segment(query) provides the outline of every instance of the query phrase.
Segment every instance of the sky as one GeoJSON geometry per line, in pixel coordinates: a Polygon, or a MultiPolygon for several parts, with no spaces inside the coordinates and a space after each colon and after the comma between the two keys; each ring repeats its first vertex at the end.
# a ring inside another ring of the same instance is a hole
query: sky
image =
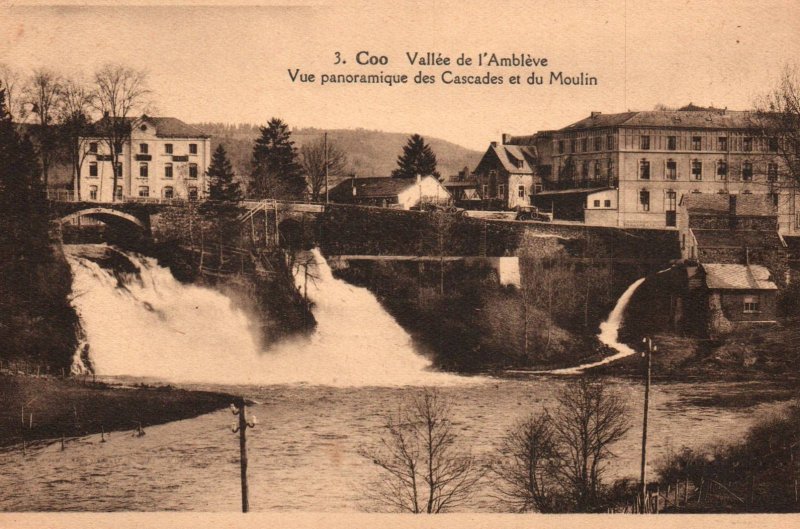
{"type": "Polygon", "coordinates": [[[70,76],[82,72],[87,78],[102,63],[115,62],[147,70],[156,113],[190,122],[208,121],[264,123],[275,115],[294,127],[362,128],[436,136],[473,149],[483,149],[503,133],[526,134],[565,126],[595,111],[651,110],[656,104],[680,106],[690,103],[745,110],[774,83],[783,65],[800,53],[800,3],[789,1],[627,1],[415,2],[399,0],[365,3],[286,0],[280,5],[241,5],[249,0],[234,5],[197,6],[185,1],[167,6],[146,0],[135,5],[91,6],[69,1],[47,7],[30,2],[0,3],[0,62],[28,72],[37,66],[56,69],[70,76]],[[440,74],[458,67],[414,67],[407,62],[405,52],[439,52],[454,59],[462,53],[472,58],[483,52],[507,55],[524,53],[549,59],[546,68],[460,67],[464,74],[503,74],[506,82],[499,86],[443,85],[440,74]],[[311,73],[369,74],[378,72],[415,74],[422,69],[438,78],[436,84],[395,86],[292,83],[288,69],[311,73]],[[574,75],[584,72],[599,79],[596,86],[548,85],[550,71],[574,75]],[[388,58],[387,65],[359,66],[354,61],[359,50],[388,58]],[[533,71],[545,77],[545,85],[528,86],[523,80],[533,71]],[[522,86],[508,85],[508,75],[521,74],[522,86]],[[334,65],[337,50],[348,63],[334,65]]]}

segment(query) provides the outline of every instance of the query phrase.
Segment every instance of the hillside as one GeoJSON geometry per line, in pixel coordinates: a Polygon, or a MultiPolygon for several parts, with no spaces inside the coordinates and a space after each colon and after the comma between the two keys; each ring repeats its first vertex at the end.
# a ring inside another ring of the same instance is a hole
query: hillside
{"type": "MultiPolygon", "coordinates": [[[[387,176],[396,166],[396,160],[407,140],[410,134],[360,129],[338,129],[328,131],[329,141],[336,142],[348,157],[348,173],[354,173],[358,176],[387,176]]],[[[259,126],[250,124],[196,123],[194,125],[212,136],[212,149],[220,143],[224,144],[238,175],[249,175],[250,161],[253,141],[259,134],[259,126]]],[[[473,170],[480,159],[482,152],[471,150],[447,141],[436,138],[426,138],[437,156],[439,173],[445,177],[455,174],[466,166],[473,170]]],[[[313,141],[323,135],[325,129],[305,128],[292,130],[292,138],[299,150],[304,143],[313,141]]]]}

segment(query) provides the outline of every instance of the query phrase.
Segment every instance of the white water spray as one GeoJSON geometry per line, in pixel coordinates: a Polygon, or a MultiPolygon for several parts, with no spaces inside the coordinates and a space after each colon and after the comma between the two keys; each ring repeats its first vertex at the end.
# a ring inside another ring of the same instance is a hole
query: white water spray
{"type": "Polygon", "coordinates": [[[306,269],[297,270],[295,278],[298,288],[306,289],[318,326],[311,336],[281,342],[266,351],[261,351],[246,314],[236,308],[230,298],[215,290],[180,283],[153,259],[129,254],[128,259],[139,268],[140,278],[123,275],[121,282],[110,272],[91,260],[74,255],[69,257],[74,276],[74,305],[78,311],[90,346],[89,356],[98,375],[147,377],[180,382],[201,382],[231,384],[270,384],[303,383],[339,386],[390,386],[458,383],[469,379],[430,370],[430,362],[415,351],[410,337],[384,309],[369,291],[336,279],[318,250],[305,254],[310,278],[306,284],[306,269]]]}

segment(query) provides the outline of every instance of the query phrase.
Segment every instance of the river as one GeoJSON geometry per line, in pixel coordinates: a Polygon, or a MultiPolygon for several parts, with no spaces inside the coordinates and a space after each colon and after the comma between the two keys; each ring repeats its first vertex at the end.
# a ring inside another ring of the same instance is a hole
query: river
{"type": "MultiPolygon", "coordinates": [[[[473,378],[432,372],[426,359],[416,354],[410,338],[367,291],[333,278],[320,255],[314,252],[315,281],[308,287],[319,329],[310,337],[261,352],[248,318],[223,295],[212,290],[179,284],[152,259],[128,255],[140,271],[138,277],[114,275],[74,253],[70,257],[75,277],[76,302],[90,344],[92,361],[103,378],[123,382],[166,380],[183,387],[220,390],[243,395],[255,402],[248,410],[259,419],[256,428],[248,430],[250,505],[254,511],[360,511],[377,509],[364,494],[379,474],[374,463],[359,455],[359,449],[378,443],[384,417],[421,386],[434,386],[452,403],[452,423],[461,447],[486,463],[497,456],[497,447],[508,428],[521,417],[554,405],[554,394],[571,376],[535,376],[528,379],[473,378]]],[[[228,409],[191,419],[147,428],[144,437],[116,431],[102,444],[98,434],[70,442],[62,453],[58,444],[28,450],[24,456],[18,448],[0,453],[0,511],[112,511],[143,510],[238,511],[240,504],[237,434],[230,432],[234,417],[228,409]]],[[[742,407],[721,407],[710,397],[745,395],[770,389],[765,383],[657,383],[653,386],[650,413],[650,472],[669,451],[739,438],[755,420],[775,411],[784,404],[772,402],[742,407]]],[[[606,383],[629,403],[630,431],[613,448],[616,457],[607,470],[607,478],[637,477],[640,453],[642,385],[632,381],[607,377],[606,383]]],[[[490,480],[486,480],[462,511],[493,511],[499,509],[490,480]]]]}

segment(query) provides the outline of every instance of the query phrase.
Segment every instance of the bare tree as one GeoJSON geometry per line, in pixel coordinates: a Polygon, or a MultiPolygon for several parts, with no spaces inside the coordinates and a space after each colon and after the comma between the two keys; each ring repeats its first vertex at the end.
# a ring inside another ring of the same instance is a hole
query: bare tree
{"type": "Polygon", "coordinates": [[[42,68],[34,71],[24,88],[22,97],[23,101],[22,113],[24,118],[30,114],[36,116],[37,126],[34,136],[37,138],[41,164],[43,185],[47,187],[49,176],[49,168],[56,154],[57,141],[55,125],[61,115],[60,108],[63,83],[61,76],[52,70],[42,68]]]}
{"type": "Polygon", "coordinates": [[[326,141],[323,137],[303,145],[300,149],[301,161],[302,166],[307,176],[313,202],[319,201],[326,182],[326,163],[327,161],[328,177],[337,177],[345,174],[347,163],[347,156],[337,143],[331,140],[326,141]]]}
{"type": "Polygon", "coordinates": [[[103,118],[97,125],[97,132],[108,147],[112,161],[113,179],[112,200],[116,200],[118,183],[120,172],[118,168],[118,157],[121,153],[123,146],[130,136],[130,118],[135,110],[141,109],[145,104],[145,99],[150,93],[147,87],[147,72],[126,67],[122,65],[109,63],[103,66],[95,73],[94,77],[96,88],[93,99],[93,106],[103,114],[103,118]]]}
{"type": "Polygon", "coordinates": [[[800,182],[800,73],[796,65],[786,64],[775,87],[756,104],[757,127],[766,138],[769,143],[769,150],[777,153],[787,167],[792,185],[800,182]]]}
{"type": "Polygon", "coordinates": [[[18,97],[22,75],[16,68],[4,63],[0,63],[0,84],[5,90],[6,105],[9,112],[13,119],[20,115],[20,111],[18,97]]]}
{"type": "Polygon", "coordinates": [[[59,107],[61,114],[60,121],[63,126],[64,138],[69,151],[69,157],[72,167],[73,189],[76,199],[81,197],[80,180],[80,175],[84,160],[89,152],[86,136],[89,124],[89,113],[91,109],[92,95],[84,82],[77,78],[64,79],[60,96],[62,101],[59,107]]]}
{"type": "Polygon", "coordinates": [[[603,474],[609,460],[613,455],[610,449],[612,445],[623,437],[630,427],[626,405],[619,396],[613,393],[602,383],[584,376],[564,387],[557,398],[559,405],[550,417],[557,438],[559,455],[558,474],[563,481],[565,488],[573,499],[577,510],[583,512],[588,511],[599,504],[603,474]]]}
{"type": "Polygon", "coordinates": [[[435,389],[425,389],[413,395],[394,415],[388,417],[384,427],[385,433],[379,445],[373,449],[362,450],[361,454],[369,459],[382,470],[383,476],[367,493],[375,501],[399,512],[420,513],[442,513],[462,505],[470,496],[485,473],[472,456],[462,453],[457,445],[450,418],[450,405],[435,389]]]}
{"type": "Polygon", "coordinates": [[[493,471],[499,479],[498,490],[502,501],[518,512],[557,512],[558,499],[561,492],[557,476],[558,453],[556,443],[555,431],[547,414],[537,416],[533,415],[520,421],[512,428],[504,439],[500,448],[501,458],[493,465],[493,471]]]}

